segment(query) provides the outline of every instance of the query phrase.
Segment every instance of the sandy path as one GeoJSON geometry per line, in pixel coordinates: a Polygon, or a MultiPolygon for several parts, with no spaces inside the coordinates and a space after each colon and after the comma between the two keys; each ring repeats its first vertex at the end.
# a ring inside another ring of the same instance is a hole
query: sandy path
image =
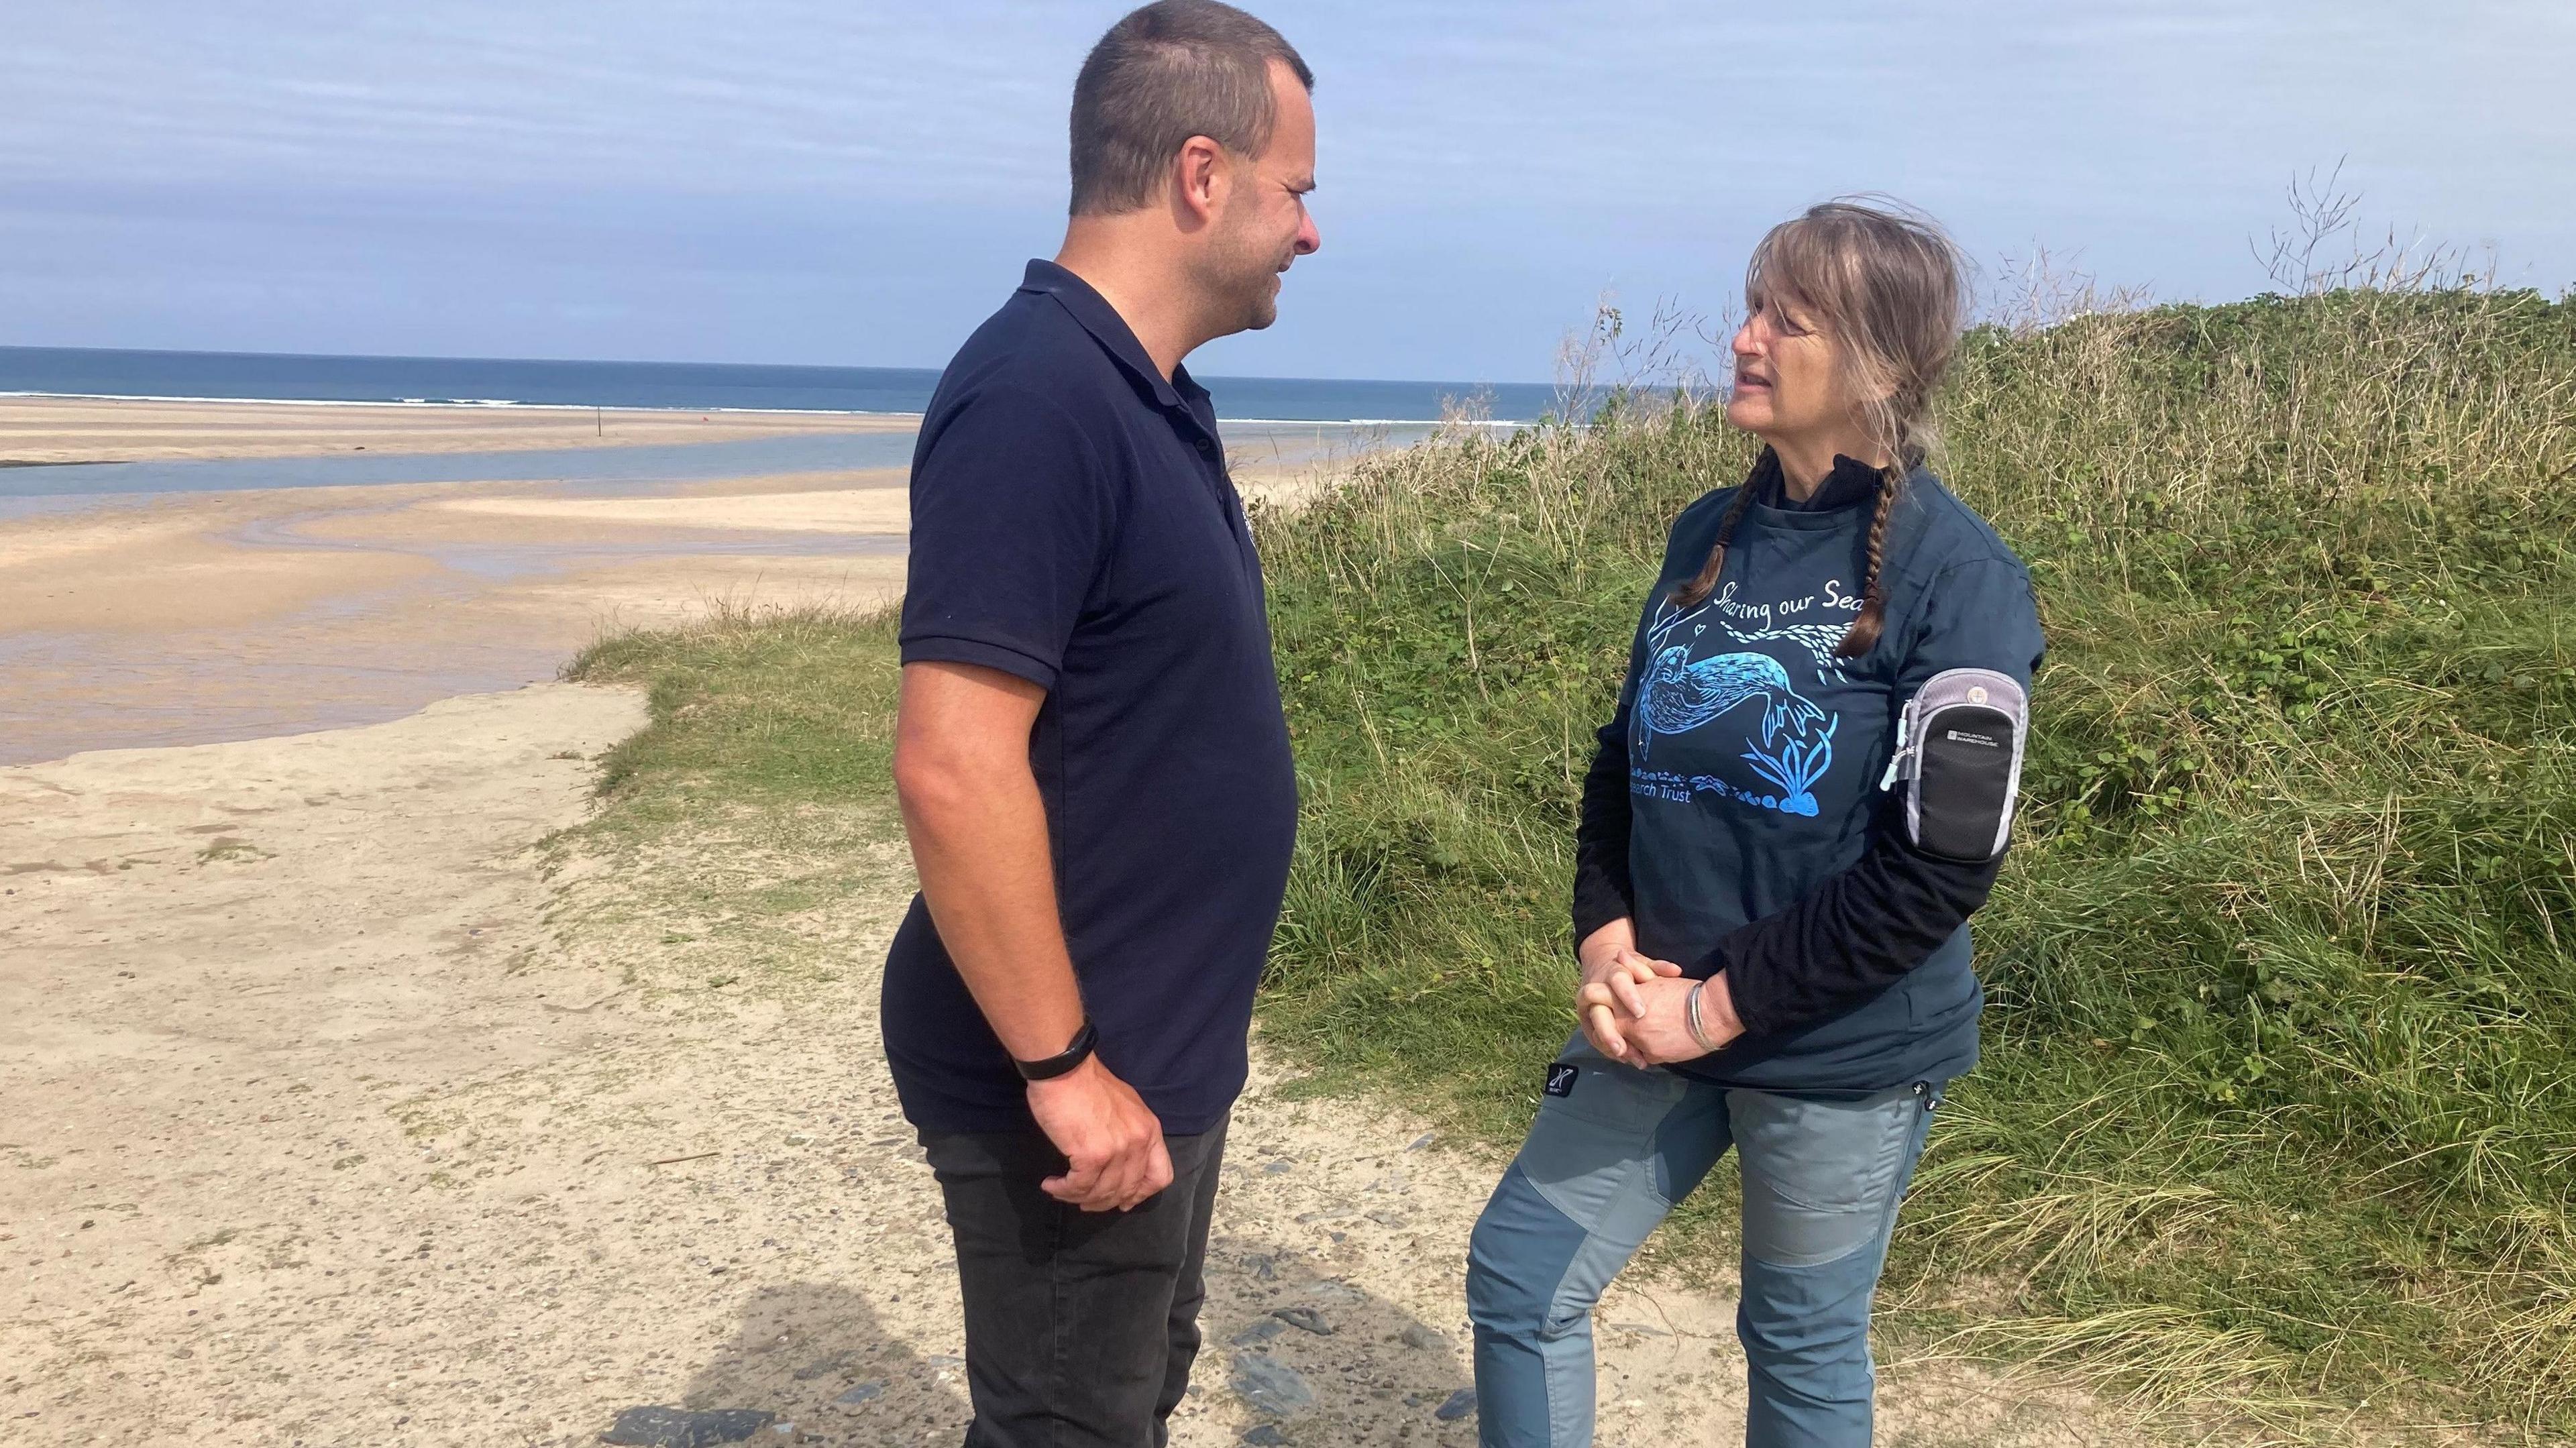
{"type": "MultiPolygon", "coordinates": [[[[631,693],[558,685],[449,701],[395,723],[288,739],[100,754],[0,773],[0,1224],[9,1306],[0,1324],[0,1440],[15,1444],[585,1444],[632,1405],[758,1409],[796,1426],[759,1442],[953,1443],[964,1419],[957,1309],[933,1184],[896,1112],[874,1029],[875,966],[908,885],[899,844],[854,814],[861,887],[749,921],[744,902],[802,885],[753,823],[628,853],[530,848],[585,815],[590,756],[641,721],[631,693]]],[[[1213,1262],[1209,1349],[1174,1441],[1215,1448],[1278,1418],[1268,1442],[1469,1444],[1473,1425],[1434,1414],[1467,1381],[1458,1257],[1497,1162],[1422,1139],[1422,1123],[1374,1106],[1284,1099],[1269,1068],[1238,1114],[1213,1262]],[[1292,1371],[1312,1402],[1269,1415],[1228,1385],[1250,1359],[1292,1371]],[[1311,1308],[1322,1336],[1269,1314],[1311,1308]]],[[[1741,1431],[1728,1302],[1652,1283],[1623,1290],[1603,1309],[1605,1444],[1721,1444],[1741,1431]]],[[[2000,1395],[1986,1376],[1946,1366],[1890,1373],[1882,1442],[1918,1444],[2105,1442],[2075,1402],[2000,1395]]]]}
{"type": "Polygon", "coordinates": [[[412,453],[504,451],[725,441],[792,433],[912,431],[918,420],[910,415],[810,413],[742,413],[421,404],[319,404],[0,396],[0,462],[57,463],[294,456],[353,450],[412,453]]]}

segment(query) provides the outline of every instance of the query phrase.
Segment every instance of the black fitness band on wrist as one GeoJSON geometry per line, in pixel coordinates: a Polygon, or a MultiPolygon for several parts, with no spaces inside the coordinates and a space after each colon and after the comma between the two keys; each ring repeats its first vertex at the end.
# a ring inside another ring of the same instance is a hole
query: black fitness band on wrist
{"type": "Polygon", "coordinates": [[[1053,1079],[1067,1074],[1075,1069],[1094,1052],[1097,1042],[1096,1028],[1087,1018],[1065,1050],[1057,1055],[1033,1061],[1014,1059],[1015,1068],[1026,1081],[1039,1081],[1053,1079]]]}

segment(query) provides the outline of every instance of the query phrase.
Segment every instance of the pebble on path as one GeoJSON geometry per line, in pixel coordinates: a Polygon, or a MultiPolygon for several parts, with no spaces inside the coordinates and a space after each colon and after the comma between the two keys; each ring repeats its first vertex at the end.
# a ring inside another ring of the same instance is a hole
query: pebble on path
{"type": "Polygon", "coordinates": [[[601,1443],[632,1448],[712,1448],[749,1439],[776,1418],[771,1412],[747,1409],[727,1409],[696,1411],[642,1404],[621,1411],[610,1428],[601,1435],[601,1443]]]}
{"type": "Polygon", "coordinates": [[[886,1383],[881,1380],[870,1380],[856,1384],[835,1397],[832,1401],[833,1405],[847,1411],[856,1411],[870,1401],[880,1396],[885,1391],[886,1383]]]}
{"type": "Polygon", "coordinates": [[[1272,1309],[1270,1317],[1309,1333],[1321,1336],[1332,1336],[1335,1330],[1326,1318],[1314,1308],[1297,1306],[1272,1309]]]}
{"type": "Polygon", "coordinates": [[[790,1376],[796,1381],[809,1381],[832,1373],[844,1371],[852,1364],[848,1354],[838,1354],[829,1358],[821,1359],[794,1370],[790,1376]]]}
{"type": "Polygon", "coordinates": [[[1274,1416],[1285,1416],[1311,1406],[1314,1401],[1313,1393],[1299,1373],[1265,1354],[1244,1352],[1235,1356],[1228,1386],[1255,1409],[1274,1416]]]}

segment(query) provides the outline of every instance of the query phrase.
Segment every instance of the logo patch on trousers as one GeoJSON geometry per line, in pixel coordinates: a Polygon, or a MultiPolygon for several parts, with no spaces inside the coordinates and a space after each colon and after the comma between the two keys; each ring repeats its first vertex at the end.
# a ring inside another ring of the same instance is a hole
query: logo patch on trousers
{"type": "Polygon", "coordinates": [[[1570,1097],[1579,1074],[1579,1068],[1571,1063],[1557,1062],[1548,1066],[1544,1090],[1545,1095],[1553,1097],[1570,1097]]]}

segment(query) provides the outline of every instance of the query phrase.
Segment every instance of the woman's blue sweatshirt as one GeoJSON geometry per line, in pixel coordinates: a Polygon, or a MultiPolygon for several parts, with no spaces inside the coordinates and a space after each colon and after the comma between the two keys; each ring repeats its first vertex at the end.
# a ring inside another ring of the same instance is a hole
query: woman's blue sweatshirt
{"type": "Polygon", "coordinates": [[[1804,509],[1781,499],[1776,462],[1766,452],[1713,593],[1697,607],[1680,607],[1670,595],[1703,565],[1736,490],[1712,491],[1680,514],[1640,623],[1615,716],[1604,728],[1586,808],[1576,908],[1577,940],[1624,905],[1645,955],[1682,962],[1696,976],[1725,969],[1747,1036],[1679,1070],[1728,1085],[1802,1093],[1857,1094],[1952,1078],[1975,1064],[1981,997],[1964,918],[1982,900],[1995,868],[1934,860],[1912,849],[1879,786],[1895,747],[1897,715],[1923,682],[1951,668],[1990,668],[2028,684],[2045,650],[2026,570],[2006,544],[1926,469],[1912,470],[1889,516],[1880,580],[1886,602],[1881,640],[1856,660],[1834,652],[1863,603],[1876,474],[1845,459],[1804,509]],[[1605,838],[1625,812],[1624,840],[1605,838]]]}

